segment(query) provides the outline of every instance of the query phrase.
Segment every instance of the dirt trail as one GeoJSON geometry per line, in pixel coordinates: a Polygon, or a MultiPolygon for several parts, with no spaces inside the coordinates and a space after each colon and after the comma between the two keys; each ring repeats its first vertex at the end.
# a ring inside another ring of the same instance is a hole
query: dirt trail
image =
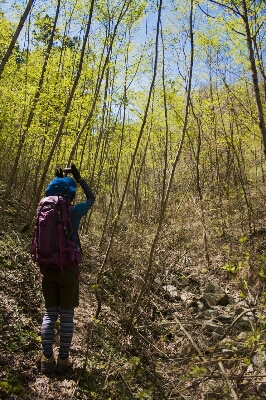
{"type": "MultiPolygon", "coordinates": [[[[94,280],[87,264],[84,263],[81,274],[80,285],[80,305],[75,311],[75,327],[71,353],[74,363],[73,368],[63,376],[57,376],[54,372],[49,376],[41,375],[40,368],[41,345],[40,340],[40,330],[44,307],[41,291],[41,283],[38,279],[38,275],[29,266],[28,254],[20,254],[20,266],[10,263],[10,269],[2,268],[0,272],[0,302],[1,306],[0,323],[2,333],[0,343],[0,380],[4,380],[4,385],[0,386],[0,398],[7,399],[64,399],[71,398],[80,379],[85,356],[88,324],[95,311],[95,299],[91,287],[94,280]]],[[[57,358],[59,339],[59,326],[57,322],[56,329],[54,354],[57,358]]],[[[87,398],[79,389],[79,398],[87,398]]]]}
{"type": "MultiPolygon", "coordinates": [[[[90,273],[86,272],[85,266],[82,271],[80,282],[80,306],[75,309],[75,319],[74,317],[75,327],[71,350],[71,355],[73,359],[73,369],[72,369],[61,377],[54,373],[49,376],[45,376],[40,373],[40,365],[38,365],[38,370],[35,381],[34,381],[29,385],[34,393],[37,395],[36,398],[43,399],[62,399],[71,398],[78,390],[78,397],[85,399],[86,397],[77,386],[78,381],[80,380],[86,352],[88,325],[92,318],[95,307],[95,298],[92,293],[91,286],[92,278],[90,273]]],[[[56,334],[54,353],[57,357],[59,346],[59,328],[56,334]]]]}

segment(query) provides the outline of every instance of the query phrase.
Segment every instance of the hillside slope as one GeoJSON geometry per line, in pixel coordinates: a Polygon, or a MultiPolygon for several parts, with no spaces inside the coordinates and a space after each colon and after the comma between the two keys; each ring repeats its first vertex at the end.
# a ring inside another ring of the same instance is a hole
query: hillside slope
{"type": "MultiPolygon", "coordinates": [[[[40,373],[40,328],[44,307],[41,292],[40,276],[29,256],[31,232],[21,234],[25,210],[17,214],[18,204],[14,201],[2,201],[0,205],[2,213],[0,231],[0,300],[1,304],[0,329],[1,333],[0,350],[0,398],[5,399],[157,399],[261,399],[266,397],[266,379],[264,345],[266,341],[264,304],[263,300],[264,284],[256,279],[254,286],[248,284],[244,288],[243,283],[232,269],[223,270],[213,267],[212,271],[183,264],[178,274],[169,272],[168,277],[157,275],[149,295],[142,307],[134,326],[129,329],[126,316],[132,305],[125,302],[123,293],[131,290],[130,279],[126,272],[123,252],[113,253],[102,282],[101,294],[102,310],[97,321],[94,316],[98,305],[93,291],[103,255],[90,238],[82,237],[85,255],[81,273],[81,301],[75,315],[75,330],[72,349],[74,368],[64,376],[45,376],[40,373]]],[[[263,248],[265,239],[262,231],[257,247],[263,248]]],[[[55,353],[59,350],[57,341],[55,353]]]]}

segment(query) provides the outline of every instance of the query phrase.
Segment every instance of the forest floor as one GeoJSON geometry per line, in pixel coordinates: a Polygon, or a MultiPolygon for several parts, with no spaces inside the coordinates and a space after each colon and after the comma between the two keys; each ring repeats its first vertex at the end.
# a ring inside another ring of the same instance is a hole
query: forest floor
{"type": "MultiPolygon", "coordinates": [[[[1,206],[0,247],[0,399],[7,399],[151,399],[155,400],[170,399],[202,400],[217,399],[266,399],[266,379],[264,347],[266,340],[264,303],[262,299],[264,288],[263,283],[255,284],[246,290],[232,271],[222,271],[215,268],[208,272],[205,268],[183,264],[181,275],[176,274],[163,283],[158,277],[155,281],[151,293],[133,331],[128,330],[124,318],[130,306],[124,298],[125,293],[133,291],[132,278],[119,268],[118,261],[112,255],[110,270],[105,275],[101,312],[97,321],[94,317],[98,305],[93,290],[102,260],[102,253],[85,238],[85,254],[80,283],[80,304],[75,313],[75,329],[71,353],[74,363],[73,368],[64,375],[42,375],[40,369],[41,346],[40,341],[40,330],[44,309],[41,288],[40,276],[29,257],[30,234],[21,234],[22,223],[13,204],[2,202],[1,206]]],[[[58,332],[56,332],[55,357],[58,350],[58,332]]]]}
{"type": "MultiPolygon", "coordinates": [[[[79,398],[88,398],[82,396],[77,384],[81,379],[87,344],[88,328],[96,307],[96,300],[91,289],[92,275],[83,267],[81,278],[80,299],[80,307],[75,309],[75,331],[72,344],[71,353],[74,362],[72,369],[62,376],[54,373],[47,375],[43,375],[40,370],[41,347],[40,342],[40,330],[44,309],[43,299],[41,293],[41,276],[28,258],[26,252],[21,249],[28,241],[21,242],[17,233],[11,231],[3,236],[10,238],[8,243],[1,242],[1,261],[0,278],[1,282],[0,301],[1,306],[0,325],[1,334],[0,343],[1,348],[0,359],[0,399],[63,399],[75,396],[79,398]],[[16,249],[12,246],[17,241],[22,247],[16,249]]],[[[57,358],[59,339],[59,320],[56,325],[54,354],[57,358]]]]}

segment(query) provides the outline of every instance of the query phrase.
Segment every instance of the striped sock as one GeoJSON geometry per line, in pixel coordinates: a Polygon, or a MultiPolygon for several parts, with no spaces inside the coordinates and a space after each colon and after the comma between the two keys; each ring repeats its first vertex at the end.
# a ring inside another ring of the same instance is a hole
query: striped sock
{"type": "Polygon", "coordinates": [[[43,354],[44,354],[46,358],[50,358],[52,356],[53,352],[54,333],[55,321],[56,323],[58,317],[59,309],[58,307],[54,307],[46,309],[43,319],[41,330],[42,348],[43,354]]]}
{"type": "Polygon", "coordinates": [[[74,320],[73,322],[74,314],[74,308],[70,308],[72,309],[60,309],[60,342],[59,357],[62,359],[66,359],[69,355],[70,348],[72,340],[74,329],[74,320]]]}

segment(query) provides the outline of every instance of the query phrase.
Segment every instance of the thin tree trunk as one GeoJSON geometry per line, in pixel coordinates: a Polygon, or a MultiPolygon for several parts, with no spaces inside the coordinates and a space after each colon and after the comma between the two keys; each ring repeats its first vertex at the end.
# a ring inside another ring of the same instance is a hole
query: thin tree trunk
{"type": "Polygon", "coordinates": [[[130,4],[131,0],[128,0],[127,4],[126,2],[125,2],[122,8],[113,32],[108,49],[108,50],[105,61],[100,78],[98,79],[96,87],[93,102],[91,108],[84,124],[82,128],[78,134],[69,156],[68,163],[69,164],[70,164],[74,156],[74,154],[78,145],[83,132],[89,123],[93,115],[97,102],[102,82],[104,77],[105,71],[107,67],[110,60],[110,56],[112,51],[114,40],[116,36],[117,29],[122,19],[127,11],[130,4]]]}
{"type": "MultiPolygon", "coordinates": [[[[120,143],[116,160],[114,171],[112,186],[111,190],[110,199],[106,215],[102,231],[102,233],[100,241],[100,248],[103,246],[104,240],[106,233],[108,221],[112,210],[113,204],[113,200],[115,193],[115,188],[117,187],[118,171],[119,163],[120,163],[123,146],[124,132],[125,128],[126,112],[126,105],[124,101],[123,102],[120,106],[118,111],[117,116],[118,117],[122,104],[123,104],[123,108],[122,123],[121,132],[120,143]]],[[[128,63],[128,46],[127,49],[125,60],[125,79],[124,84],[123,99],[127,99],[127,85],[128,63]]]]}
{"type": "MultiPolygon", "coordinates": [[[[167,188],[165,194],[165,198],[162,207],[156,233],[150,250],[148,265],[143,279],[143,283],[135,303],[131,311],[129,319],[129,327],[131,327],[134,319],[138,310],[143,296],[149,285],[152,271],[153,267],[153,262],[155,250],[158,242],[167,206],[171,188],[176,169],[181,153],[182,149],[187,128],[190,104],[190,98],[192,81],[192,77],[194,54],[193,29],[193,0],[191,0],[190,21],[191,52],[190,59],[190,64],[188,81],[186,105],[184,122],[182,134],[178,149],[175,158],[172,168],[167,188]]],[[[160,11],[162,0],[161,0],[159,7],[160,11]]],[[[159,15],[158,22],[159,26],[160,17],[159,15]]],[[[157,28],[158,31],[158,25],[157,28]]]]}
{"type": "Polygon", "coordinates": [[[35,202],[31,206],[29,214],[28,219],[24,228],[23,229],[27,229],[30,225],[34,216],[36,207],[40,198],[46,176],[53,156],[56,148],[59,142],[59,140],[62,134],[66,118],[68,114],[75,92],[77,86],[79,81],[82,69],[84,56],[86,47],[91,25],[92,17],[94,6],[94,0],[92,0],[90,9],[88,22],[84,38],[78,67],[76,77],[74,82],[64,110],[56,136],[51,147],[50,152],[46,161],[36,194],[35,202]]]}
{"type": "MultiPolygon", "coordinates": [[[[152,95],[154,88],[156,76],[158,59],[158,53],[159,25],[161,16],[162,0],[160,0],[158,12],[157,30],[156,34],[155,57],[153,75],[150,87],[146,106],[144,114],[142,123],[138,137],[134,152],[132,156],[130,165],[127,177],[120,204],[113,225],[108,246],[97,278],[97,283],[96,287],[99,288],[104,270],[113,242],[119,218],[123,208],[125,199],[131,176],[134,165],[139,148],[140,142],[143,135],[144,129],[146,125],[147,118],[151,100],[152,95]]],[[[101,301],[100,294],[99,290],[96,290],[96,294],[98,305],[95,315],[96,318],[98,318],[101,308],[101,301]]]]}
{"type": "Polygon", "coordinates": [[[245,25],[246,37],[247,45],[249,53],[249,58],[252,75],[253,87],[255,95],[256,102],[258,114],[259,125],[262,137],[263,144],[265,157],[266,157],[266,129],[264,116],[262,102],[260,94],[258,79],[258,75],[257,70],[255,57],[252,43],[252,39],[249,24],[247,8],[246,0],[242,0],[242,7],[243,13],[242,17],[245,25]]]}
{"type": "Polygon", "coordinates": [[[193,107],[191,104],[191,108],[198,127],[197,145],[196,152],[194,149],[192,143],[191,144],[192,151],[195,159],[196,182],[196,186],[198,194],[200,209],[200,218],[202,226],[203,232],[203,242],[205,259],[208,267],[210,266],[210,259],[209,252],[208,239],[206,225],[204,202],[203,192],[202,187],[200,183],[200,171],[199,167],[200,163],[200,157],[202,138],[201,139],[202,131],[200,119],[196,116],[193,107]]]}
{"type": "Polygon", "coordinates": [[[53,44],[54,37],[57,23],[59,14],[61,0],[58,0],[57,8],[52,31],[50,39],[48,45],[43,65],[41,74],[36,92],[33,100],[33,104],[27,119],[26,125],[19,143],[14,163],[10,175],[8,184],[5,193],[6,197],[10,196],[11,189],[18,166],[21,154],[27,135],[27,133],[31,125],[32,121],[34,117],[35,110],[39,100],[46,70],[51,51],[53,44]]]}
{"type": "Polygon", "coordinates": [[[256,38],[253,38],[254,46],[256,52],[257,58],[259,62],[258,66],[262,77],[263,77],[264,96],[264,103],[266,100],[266,75],[264,67],[263,58],[263,57],[259,52],[258,44],[257,43],[256,38]]]}
{"type": "Polygon", "coordinates": [[[161,200],[162,203],[161,208],[163,207],[163,203],[165,198],[166,185],[167,179],[168,155],[169,137],[168,113],[166,94],[165,81],[165,49],[163,37],[162,26],[161,29],[162,51],[163,60],[162,73],[163,92],[164,104],[165,127],[165,137],[164,158],[163,179],[162,195],[161,200]]]}
{"type": "Polygon", "coordinates": [[[16,44],[16,42],[20,33],[29,14],[35,0],[29,0],[24,12],[21,18],[14,34],[12,38],[8,48],[0,64],[0,79],[2,74],[2,73],[7,62],[16,44]]]}

